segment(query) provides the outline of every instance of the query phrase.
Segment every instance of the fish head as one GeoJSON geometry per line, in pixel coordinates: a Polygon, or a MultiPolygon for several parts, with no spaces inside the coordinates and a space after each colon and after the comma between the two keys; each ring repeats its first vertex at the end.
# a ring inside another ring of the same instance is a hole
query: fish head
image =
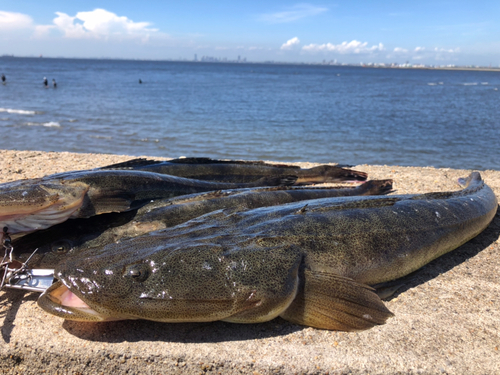
{"type": "Polygon", "coordinates": [[[57,181],[45,181],[41,179],[33,180],[22,180],[0,185],[0,228],[6,227],[9,234],[23,233],[46,228],[66,220],[76,211],[82,206],[89,187],[86,183],[76,182],[67,183],[63,180],[57,181]]]}
{"type": "Polygon", "coordinates": [[[144,319],[166,322],[197,322],[221,320],[236,321],[242,316],[252,322],[272,319],[288,306],[295,294],[297,279],[297,268],[301,257],[291,257],[286,249],[282,250],[278,258],[272,260],[249,250],[250,257],[233,246],[218,243],[212,238],[182,240],[174,237],[163,237],[160,231],[106,246],[100,249],[90,249],[59,264],[55,271],[57,282],[41,295],[38,301],[39,306],[50,313],[66,319],[85,321],[99,321],[133,319],[144,319]]]}
{"type": "Polygon", "coordinates": [[[30,268],[44,268],[53,269],[57,264],[65,259],[69,253],[73,251],[76,243],[70,238],[60,238],[49,242],[45,241],[35,241],[28,237],[40,232],[35,232],[16,239],[12,242],[13,248],[13,257],[17,260],[24,263],[29,260],[28,264],[30,268]]]}
{"type": "Polygon", "coordinates": [[[220,260],[214,247],[206,244],[193,243],[169,243],[159,235],[145,235],[101,248],[88,249],[61,262],[55,270],[55,277],[59,280],[40,297],[39,304],[45,310],[63,318],[85,321],[100,321],[142,318],[165,321],[193,321],[216,320],[219,315],[205,311],[218,311],[225,317],[233,306],[232,296],[225,279],[224,262],[220,260]],[[207,252],[207,256],[198,256],[202,252],[207,252]],[[216,318],[208,318],[215,314],[216,318]]]}
{"type": "MultiPolygon", "coordinates": [[[[120,244],[112,244],[101,248],[91,248],[66,258],[56,267],[55,274],[57,282],[44,292],[39,300],[39,305],[44,309],[58,316],[72,320],[89,321],[102,321],[126,319],[133,319],[126,307],[133,300],[135,289],[140,288],[150,275],[152,271],[148,259],[143,257],[139,247],[122,251],[120,244]]],[[[61,243],[58,249],[65,251],[66,244],[61,243]]]]}

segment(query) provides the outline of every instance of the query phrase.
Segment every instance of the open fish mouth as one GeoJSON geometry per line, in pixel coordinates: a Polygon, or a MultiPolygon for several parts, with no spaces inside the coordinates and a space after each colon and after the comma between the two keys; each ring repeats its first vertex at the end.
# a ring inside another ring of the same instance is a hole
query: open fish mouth
{"type": "Polygon", "coordinates": [[[47,228],[51,226],[65,221],[75,213],[82,205],[89,187],[81,183],[73,184],[70,193],[62,189],[59,193],[51,187],[41,186],[36,189],[29,189],[20,195],[26,195],[26,199],[8,199],[9,195],[5,194],[0,197],[0,227],[7,227],[9,233],[13,234],[33,231],[47,228]]]}
{"type": "Polygon", "coordinates": [[[116,320],[98,312],[93,309],[79,297],[75,294],[66,286],[62,282],[57,281],[42,294],[38,300],[38,305],[46,311],[61,318],[82,321],[103,321],[116,320]]]}

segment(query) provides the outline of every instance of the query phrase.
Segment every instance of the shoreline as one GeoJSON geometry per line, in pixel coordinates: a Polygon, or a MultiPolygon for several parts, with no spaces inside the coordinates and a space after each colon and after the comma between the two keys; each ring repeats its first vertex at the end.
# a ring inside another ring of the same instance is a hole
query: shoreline
{"type": "MultiPolygon", "coordinates": [[[[216,374],[327,373],[333,374],[432,373],[462,374],[467,373],[493,374],[500,372],[500,239],[500,215],[498,212],[491,225],[474,239],[420,269],[385,305],[396,315],[384,325],[360,332],[332,332],[294,325],[278,318],[267,323],[243,325],[220,322],[167,324],[145,321],[123,321],[100,323],[82,323],[66,321],[47,314],[35,305],[38,294],[12,290],[0,292],[0,373],[17,374],[62,373],[67,374],[109,372],[140,374],[216,374]]],[[[134,158],[126,155],[88,154],[0,150],[0,183],[78,169],[88,169],[120,162],[134,158]]],[[[456,179],[467,175],[472,171],[443,168],[358,165],[351,169],[367,172],[370,179],[393,178],[396,194],[459,190],[456,179]]],[[[486,183],[500,196],[500,171],[480,171],[486,183]]],[[[317,164],[299,163],[304,168],[317,164]]]]}
{"type": "Polygon", "coordinates": [[[404,64],[396,66],[390,66],[351,64],[345,63],[333,64],[306,62],[290,62],[269,60],[263,61],[240,61],[234,60],[222,61],[197,61],[185,59],[139,59],[119,58],[75,57],[33,56],[0,55],[0,59],[12,59],[16,58],[25,59],[54,59],[77,60],[93,60],[116,61],[133,61],[156,62],[186,63],[199,64],[226,64],[249,65],[279,65],[320,66],[345,67],[373,68],[390,69],[412,69],[433,70],[437,70],[492,71],[500,72],[500,67],[470,66],[456,66],[452,67],[444,66],[404,66],[404,64]]]}

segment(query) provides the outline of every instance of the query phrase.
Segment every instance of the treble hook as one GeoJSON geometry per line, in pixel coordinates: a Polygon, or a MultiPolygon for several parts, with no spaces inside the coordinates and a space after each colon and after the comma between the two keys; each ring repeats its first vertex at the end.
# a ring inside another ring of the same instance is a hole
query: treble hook
{"type": "MultiPolygon", "coordinates": [[[[4,227],[2,232],[3,236],[2,245],[5,251],[5,253],[1,263],[0,264],[0,271],[4,271],[0,283],[0,290],[4,287],[6,283],[10,283],[13,278],[18,275],[26,271],[28,263],[39,248],[35,249],[33,253],[29,256],[25,263],[21,263],[21,267],[13,268],[8,267],[13,263],[13,250],[12,241],[10,236],[8,232],[8,227],[4,227]]],[[[30,276],[28,273],[28,279],[30,276]]]]}
{"type": "Polygon", "coordinates": [[[8,227],[4,227],[2,234],[2,245],[5,251],[2,261],[0,264],[0,271],[3,270],[3,274],[0,283],[0,290],[2,289],[5,283],[9,269],[8,266],[13,261],[12,256],[12,250],[13,248],[11,244],[11,240],[10,236],[8,232],[8,227]]]}

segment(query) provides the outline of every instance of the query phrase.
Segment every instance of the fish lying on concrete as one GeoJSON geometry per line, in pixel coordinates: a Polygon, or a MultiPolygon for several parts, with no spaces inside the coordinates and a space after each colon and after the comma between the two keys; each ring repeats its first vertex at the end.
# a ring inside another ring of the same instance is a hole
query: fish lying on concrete
{"type": "Polygon", "coordinates": [[[135,237],[148,232],[174,226],[213,211],[223,209],[250,209],[265,206],[273,206],[298,201],[328,197],[372,195],[386,194],[392,191],[392,180],[371,180],[355,187],[330,187],[326,188],[304,187],[281,187],[227,190],[187,195],[174,198],[151,202],[137,210],[121,213],[114,213],[95,216],[87,219],[76,219],[56,225],[42,231],[35,232],[16,239],[12,242],[14,258],[24,263],[32,254],[34,249],[38,249],[30,260],[30,268],[53,268],[68,255],[69,256],[91,247],[101,247],[128,237],[135,237]]]}
{"type": "MultiPolygon", "coordinates": [[[[143,171],[109,170],[96,170],[94,171],[78,171],[56,174],[36,179],[30,179],[0,184],[0,228],[8,227],[8,234],[28,232],[47,228],[70,218],[83,218],[104,213],[126,211],[143,205],[146,200],[171,197],[187,194],[216,190],[262,186],[271,186],[292,184],[297,180],[295,176],[266,177],[250,183],[223,183],[190,179],[143,171]]],[[[3,240],[3,232],[0,239],[3,240]]]]}
{"type": "Polygon", "coordinates": [[[205,158],[182,158],[165,161],[141,159],[136,159],[104,167],[101,169],[126,169],[141,170],[172,175],[181,177],[226,182],[251,182],[265,176],[288,175],[294,175],[298,177],[294,185],[300,185],[322,183],[335,183],[345,181],[364,181],[368,178],[366,173],[344,168],[339,166],[323,165],[307,169],[303,169],[297,166],[282,164],[272,164],[259,161],[228,161],[205,158]]]}
{"type": "Polygon", "coordinates": [[[144,319],[166,322],[197,322],[221,320],[238,323],[251,323],[267,321],[279,316],[293,323],[331,330],[360,330],[384,323],[392,315],[370,286],[402,277],[468,241],[486,228],[495,215],[498,205],[495,195],[477,173],[472,173],[465,182],[466,189],[457,192],[377,197],[326,198],[282,205],[243,211],[223,210],[210,213],[176,226],[96,249],[90,249],[59,264],[55,273],[58,281],[45,291],[38,301],[39,306],[51,313],[70,320],[93,321],[129,319],[144,319]]]}

